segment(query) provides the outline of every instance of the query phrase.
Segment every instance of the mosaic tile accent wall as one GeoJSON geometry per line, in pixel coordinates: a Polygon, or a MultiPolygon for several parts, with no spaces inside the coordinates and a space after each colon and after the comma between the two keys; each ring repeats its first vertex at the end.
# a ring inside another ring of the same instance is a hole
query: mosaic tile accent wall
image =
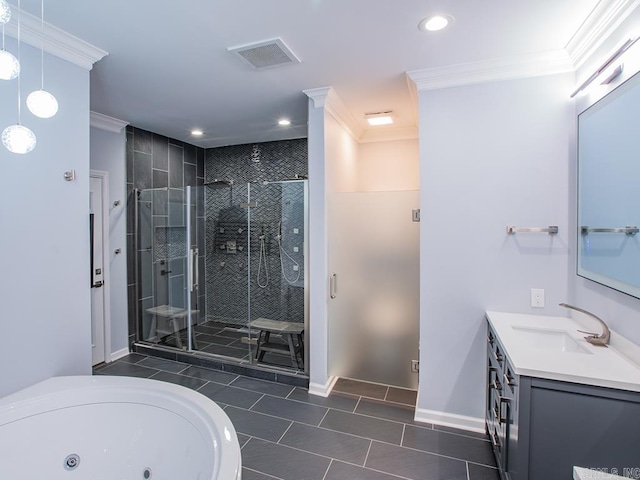
{"type": "Polygon", "coordinates": [[[184,186],[201,186],[215,179],[233,179],[233,186],[199,188],[191,206],[193,246],[199,247],[198,266],[201,290],[191,300],[199,312],[198,323],[208,320],[245,326],[250,304],[252,319],[260,317],[299,322],[304,321],[304,182],[264,185],[263,181],[278,181],[307,174],[307,140],[303,139],[204,149],[130,126],[127,130],[127,181],[128,197],[127,226],[129,325],[130,343],[135,342],[138,327],[141,339],[151,337],[149,307],[165,304],[181,307],[179,299],[184,297],[186,261],[175,253],[184,250],[186,235],[184,213],[184,186]],[[136,253],[135,236],[134,189],[145,190],[138,199],[140,244],[136,253]],[[242,206],[249,198],[258,205],[248,210],[242,206]],[[137,253],[139,260],[138,285],[134,261],[137,253]],[[136,326],[136,313],[143,318],[140,326],[136,326]],[[282,274],[283,264],[286,278],[282,274]]]}
{"type": "MultiPolygon", "coordinates": [[[[136,313],[144,314],[141,336],[148,337],[150,320],[146,310],[156,305],[173,303],[174,307],[184,295],[185,262],[172,251],[185,246],[184,209],[183,187],[202,185],[204,181],[204,149],[176,140],[130,126],[127,129],[127,150],[126,154],[128,203],[127,215],[128,299],[129,343],[136,341],[136,313]],[[135,252],[135,206],[134,189],[147,190],[139,199],[140,249],[135,252]],[[140,261],[139,284],[136,283],[134,259],[136,253],[140,261]],[[136,290],[139,300],[136,305],[136,290]]],[[[195,203],[191,208],[192,215],[197,219],[191,237],[204,239],[204,211],[196,211],[195,203]]],[[[204,316],[205,302],[203,291],[201,297],[191,299],[204,316]]],[[[199,262],[202,279],[204,274],[204,257],[199,262]]]]}
{"type": "Polygon", "coordinates": [[[205,188],[206,221],[205,226],[207,253],[205,260],[206,292],[206,320],[246,326],[248,314],[252,320],[260,317],[295,322],[304,321],[304,187],[304,182],[294,182],[283,184],[262,184],[307,175],[307,139],[298,139],[207,149],[205,153],[205,183],[218,179],[233,180],[233,187],[205,188]],[[241,205],[249,202],[256,205],[247,209],[241,205]]]}

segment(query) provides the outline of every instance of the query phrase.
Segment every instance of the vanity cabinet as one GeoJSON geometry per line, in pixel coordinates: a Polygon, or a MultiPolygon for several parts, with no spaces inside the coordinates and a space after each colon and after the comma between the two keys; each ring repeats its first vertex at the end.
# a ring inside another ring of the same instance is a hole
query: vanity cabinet
{"type": "Polygon", "coordinates": [[[640,393],[636,392],[517,374],[508,351],[489,323],[487,337],[486,429],[492,444],[495,456],[502,480],[543,480],[572,478],[573,466],[592,468],[640,479],[640,393]]]}

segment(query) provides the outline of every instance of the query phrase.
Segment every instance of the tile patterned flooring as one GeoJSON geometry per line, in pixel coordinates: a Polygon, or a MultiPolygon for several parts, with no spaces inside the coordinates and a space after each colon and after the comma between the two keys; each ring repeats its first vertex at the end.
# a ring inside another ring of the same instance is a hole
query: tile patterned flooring
{"type": "MultiPolygon", "coordinates": [[[[194,326],[195,336],[197,346],[194,350],[235,359],[244,363],[252,363],[256,347],[249,347],[242,339],[249,336],[249,332],[240,326],[213,322],[207,322],[200,325],[194,326]]],[[[305,374],[298,366],[292,364],[289,354],[282,354],[275,352],[267,352],[264,357],[262,363],[273,366],[284,368],[290,371],[305,374]]],[[[159,344],[176,347],[175,335],[171,334],[163,338],[159,344]]],[[[271,341],[275,343],[286,343],[277,335],[272,335],[271,341]]],[[[186,343],[186,331],[182,330],[180,334],[183,342],[186,343]]],[[[255,340],[258,332],[255,328],[250,336],[255,340]]]]}
{"type": "Polygon", "coordinates": [[[415,392],[397,388],[341,379],[328,398],[311,395],[305,389],[132,353],[121,360],[95,368],[94,374],[144,377],[175,383],[199,391],[220,405],[234,423],[242,449],[243,480],[395,480],[400,479],[429,480],[500,480],[487,436],[413,421],[415,392]]]}

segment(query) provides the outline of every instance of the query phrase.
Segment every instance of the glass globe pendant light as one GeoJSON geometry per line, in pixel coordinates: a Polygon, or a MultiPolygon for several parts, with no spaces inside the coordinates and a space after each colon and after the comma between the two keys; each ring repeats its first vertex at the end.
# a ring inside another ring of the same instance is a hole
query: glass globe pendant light
{"type": "Polygon", "coordinates": [[[36,135],[27,127],[19,123],[6,127],[2,133],[1,139],[3,144],[10,152],[18,154],[25,154],[30,152],[36,147],[36,135]]]}
{"type": "Polygon", "coordinates": [[[19,76],[20,70],[20,65],[16,57],[7,51],[3,49],[0,52],[0,79],[5,80],[10,80],[14,79],[19,76]]]}
{"type": "Polygon", "coordinates": [[[0,79],[5,80],[10,80],[14,79],[19,76],[20,70],[20,66],[19,62],[16,57],[9,52],[5,48],[5,35],[4,24],[2,24],[2,50],[0,50],[0,79]]]}
{"type": "Polygon", "coordinates": [[[42,35],[41,54],[41,89],[33,91],[27,96],[26,103],[31,113],[40,118],[51,118],[58,112],[58,102],[54,95],[44,89],[44,0],[41,0],[41,31],[42,35]]]}
{"type": "Polygon", "coordinates": [[[0,24],[4,24],[8,23],[11,17],[11,10],[10,6],[6,0],[0,0],[0,24]]]}
{"type": "MultiPolygon", "coordinates": [[[[1,138],[3,144],[10,152],[18,154],[24,154],[28,153],[34,149],[36,145],[36,135],[28,128],[20,124],[21,112],[21,100],[20,77],[18,77],[18,120],[17,124],[11,125],[3,130],[1,138]]],[[[21,29],[20,20],[18,17],[18,59],[20,56],[20,45],[21,29]]],[[[18,11],[20,11],[20,0],[18,0],[18,11]]]]}

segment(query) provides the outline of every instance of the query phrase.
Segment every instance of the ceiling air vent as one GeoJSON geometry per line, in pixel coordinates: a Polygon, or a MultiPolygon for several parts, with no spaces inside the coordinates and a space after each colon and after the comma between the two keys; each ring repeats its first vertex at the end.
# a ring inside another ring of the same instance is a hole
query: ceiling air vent
{"type": "Polygon", "coordinates": [[[256,69],[261,69],[289,64],[293,64],[301,62],[283,41],[279,38],[276,38],[255,43],[234,47],[228,48],[228,52],[237,53],[242,61],[256,69]]]}

